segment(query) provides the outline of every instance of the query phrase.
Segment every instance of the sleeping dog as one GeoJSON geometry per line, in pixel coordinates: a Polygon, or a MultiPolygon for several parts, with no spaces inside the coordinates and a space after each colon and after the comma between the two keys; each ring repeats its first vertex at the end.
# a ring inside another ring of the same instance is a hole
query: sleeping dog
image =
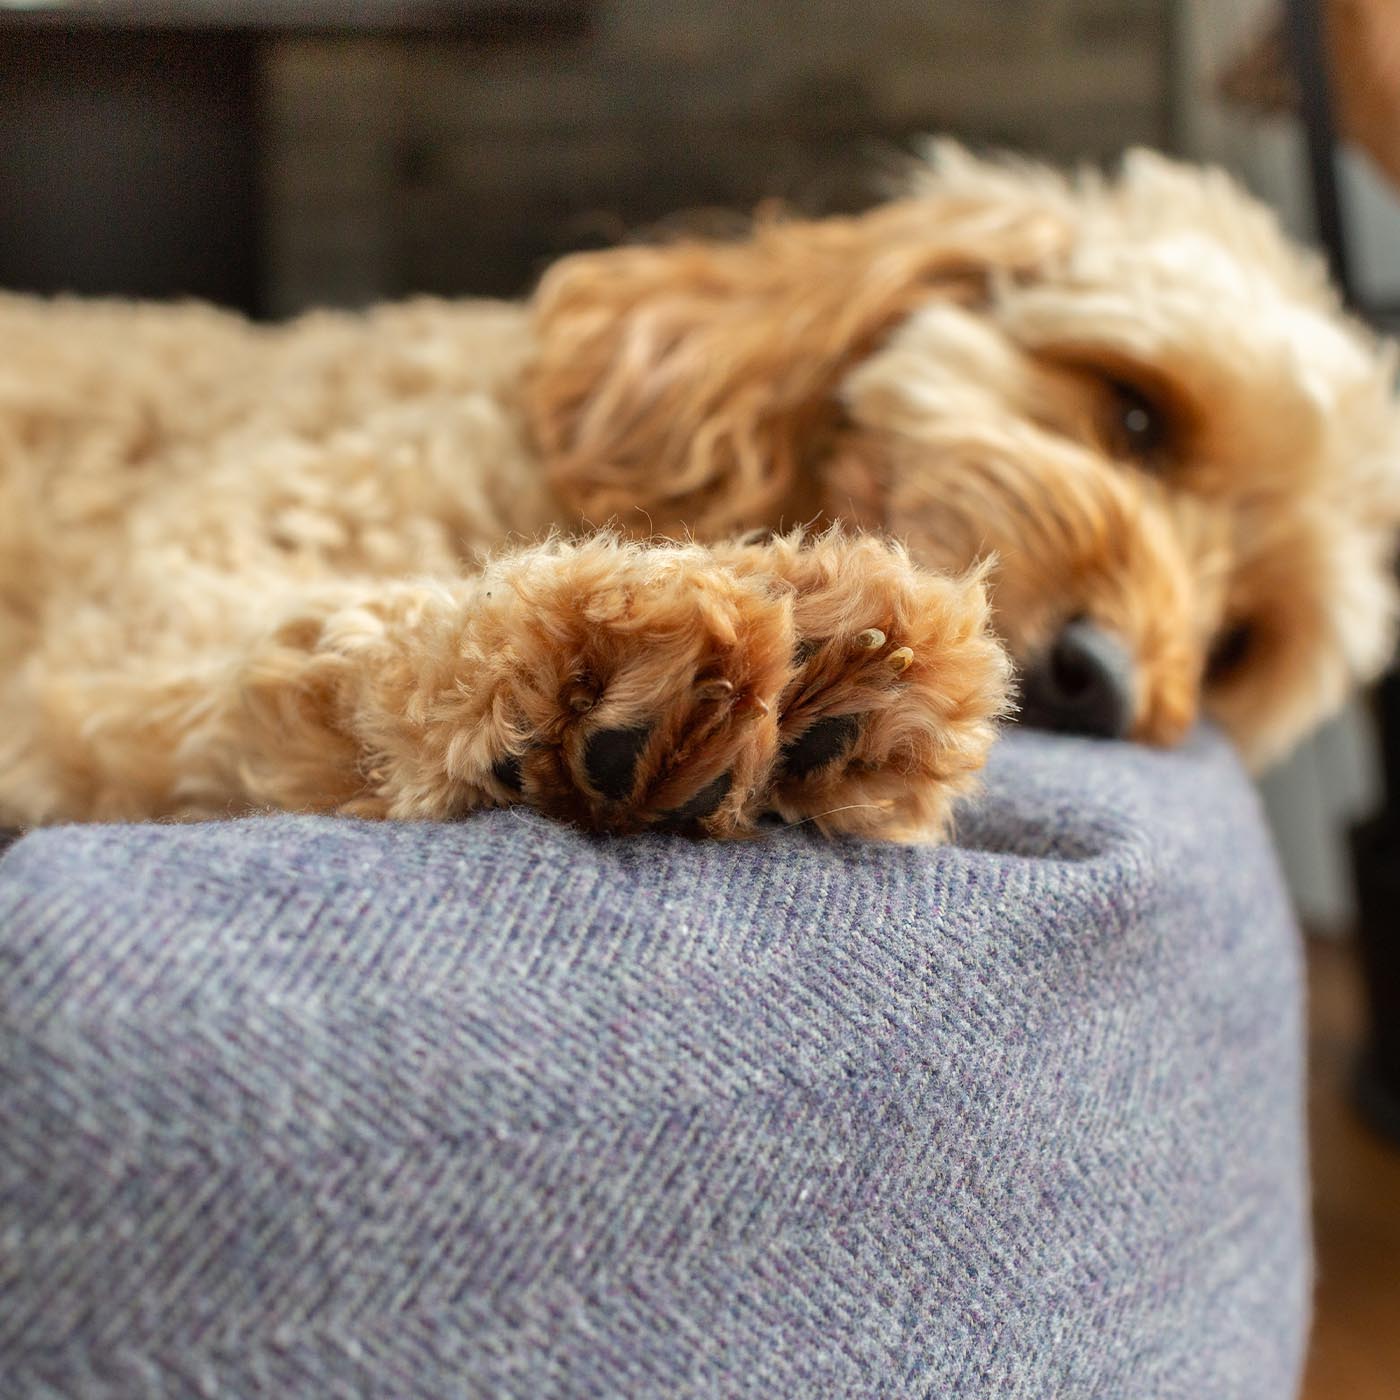
{"type": "Polygon", "coordinates": [[[1011,710],[1061,730],[1171,745],[1205,709],[1258,765],[1278,754],[1388,659],[1395,606],[1390,559],[1400,508],[1393,351],[1345,316],[1320,267],[1226,177],[1135,152],[1114,179],[978,159],[939,144],[898,197],[856,218],[765,221],[740,240],[629,247],[563,259],[526,304],[415,302],[261,328],[205,307],[0,299],[0,822],[200,817],[272,807],[395,818],[455,818],[482,807],[521,803],[597,830],[743,835],[765,814],[888,839],[937,840],[1011,710]]]}

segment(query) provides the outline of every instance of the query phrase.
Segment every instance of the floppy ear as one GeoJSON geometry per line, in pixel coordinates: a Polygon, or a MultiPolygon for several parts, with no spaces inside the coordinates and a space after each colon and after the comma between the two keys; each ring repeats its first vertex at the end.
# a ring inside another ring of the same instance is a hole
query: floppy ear
{"type": "Polygon", "coordinates": [[[564,502],[594,524],[616,516],[623,527],[664,532],[685,528],[702,537],[812,517],[819,507],[818,469],[840,420],[835,390],[845,371],[920,303],[936,295],[969,303],[983,295],[988,269],[1025,270],[1042,262],[1060,243],[1063,226],[1037,203],[937,192],[885,205],[857,218],[763,223],[742,243],[693,242],[575,255],[560,262],[545,276],[533,303],[539,354],[527,382],[527,412],[552,483],[564,502]]]}

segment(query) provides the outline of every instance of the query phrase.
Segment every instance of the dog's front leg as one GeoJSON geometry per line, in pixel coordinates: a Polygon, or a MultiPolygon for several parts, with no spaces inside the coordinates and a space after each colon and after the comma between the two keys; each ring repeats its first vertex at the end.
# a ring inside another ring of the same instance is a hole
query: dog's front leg
{"type": "Polygon", "coordinates": [[[699,546],[641,547],[603,535],[571,545],[548,545],[502,557],[472,578],[441,582],[372,584],[323,590],[258,643],[238,671],[225,739],[236,753],[239,794],[250,804],[393,818],[451,819],[482,807],[524,804],[593,829],[619,831],[704,821],[713,835],[729,834],[749,822],[749,793],[767,789],[780,742],[777,702],[792,677],[796,639],[790,590],[772,577],[725,565],[699,546]]]}
{"type": "Polygon", "coordinates": [[[600,832],[681,829],[717,837],[743,835],[768,811],[830,831],[932,840],[985,758],[1006,693],[1007,661],[989,631],[981,584],[917,570],[899,550],[872,538],[831,536],[710,546],[632,545],[607,536],[519,551],[469,578],[292,585],[278,577],[261,596],[248,580],[213,590],[200,603],[133,627],[109,664],[105,626],[79,668],[77,639],[63,635],[12,679],[14,724],[0,749],[0,817],[13,822],[219,816],[264,807],[397,818],[450,819],[483,807],[521,803],[600,832]]]}
{"type": "Polygon", "coordinates": [[[829,537],[716,546],[632,546],[607,537],[510,555],[461,583],[381,585],[287,620],[253,655],[240,676],[240,779],[251,802],[399,818],[451,818],[481,807],[521,803],[595,830],[686,829],[719,837],[744,834],[765,811],[839,831],[928,839],[941,834],[953,796],[966,790],[985,756],[1006,697],[1007,662],[989,632],[981,584],[919,571],[900,551],[872,538],[829,537]]]}

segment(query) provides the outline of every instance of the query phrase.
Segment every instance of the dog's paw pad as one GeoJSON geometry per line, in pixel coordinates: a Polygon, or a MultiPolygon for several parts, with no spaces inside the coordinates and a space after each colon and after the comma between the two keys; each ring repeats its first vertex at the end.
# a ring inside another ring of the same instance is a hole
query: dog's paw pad
{"type": "Polygon", "coordinates": [[[505,789],[517,793],[523,792],[522,756],[518,754],[507,754],[495,762],[490,770],[492,778],[505,789]]]}
{"type": "Polygon", "coordinates": [[[783,769],[785,776],[793,778],[803,778],[844,756],[853,748],[860,731],[860,721],[857,715],[846,714],[825,717],[812,724],[784,749],[783,769]]]}
{"type": "Polygon", "coordinates": [[[584,752],[584,767],[589,783],[598,794],[613,801],[621,801],[630,795],[634,786],[637,765],[651,735],[651,727],[645,726],[625,729],[599,730],[588,739],[584,752]]]}
{"type": "Polygon", "coordinates": [[[701,820],[714,814],[729,795],[733,784],[732,774],[725,772],[704,787],[681,806],[663,814],[664,824],[671,827],[682,827],[701,820]]]}

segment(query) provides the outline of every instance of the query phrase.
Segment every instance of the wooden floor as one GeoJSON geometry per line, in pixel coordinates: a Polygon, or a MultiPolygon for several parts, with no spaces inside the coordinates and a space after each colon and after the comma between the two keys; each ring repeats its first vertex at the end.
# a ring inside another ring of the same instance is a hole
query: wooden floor
{"type": "Polygon", "coordinates": [[[1360,1036],[1360,995],[1354,961],[1346,944],[1314,940],[1309,947],[1311,1127],[1318,1271],[1315,1325],[1302,1400],[1400,1400],[1400,1149],[1373,1135],[1356,1116],[1346,1094],[1360,1036]]]}

